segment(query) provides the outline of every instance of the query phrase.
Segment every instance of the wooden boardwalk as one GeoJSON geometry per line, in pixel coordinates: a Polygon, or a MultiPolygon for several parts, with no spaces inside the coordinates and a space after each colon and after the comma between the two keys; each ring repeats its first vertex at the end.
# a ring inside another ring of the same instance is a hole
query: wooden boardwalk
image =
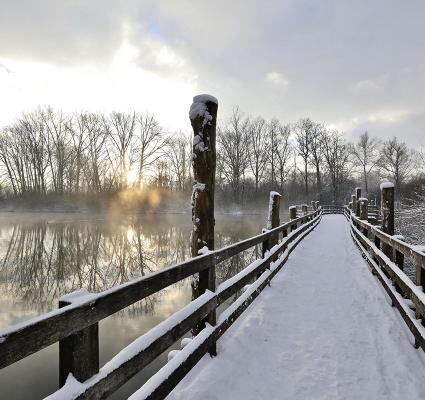
{"type": "Polygon", "coordinates": [[[174,390],[168,398],[175,400],[192,399],[218,400],[223,399],[288,399],[293,400],[316,399],[421,399],[425,397],[425,367],[423,353],[414,348],[414,339],[379,282],[371,273],[351,237],[349,225],[343,215],[324,216],[319,225],[294,251],[285,266],[240,319],[228,331],[218,346],[219,356],[215,358],[205,357],[174,390]]]}
{"type": "Polygon", "coordinates": [[[82,291],[62,297],[59,309],[0,331],[0,368],[4,368],[58,341],[60,388],[48,399],[105,399],[189,332],[196,332],[195,336],[182,342],[181,350],[172,353],[168,362],[132,396],[132,400],[174,398],[239,398],[273,398],[336,398],[404,398],[415,399],[424,397],[423,351],[425,347],[425,294],[422,288],[425,282],[425,254],[394,233],[393,193],[381,199],[380,221],[374,214],[369,219],[367,199],[354,197],[349,206],[319,206],[318,202],[289,209],[290,220],[282,225],[278,219],[280,194],[271,191],[267,229],[258,235],[217,250],[201,249],[199,256],[100,293],[93,294],[82,291]],[[99,321],[128,306],[183,279],[203,275],[192,302],[134,341],[103,366],[99,367],[99,321]],[[262,246],[262,256],[216,288],[212,278],[222,262],[255,246],[262,246]],[[416,265],[415,283],[402,272],[405,257],[416,265]],[[266,292],[248,314],[243,313],[265,288],[266,292]],[[220,349],[216,357],[208,360],[206,354],[215,355],[217,342],[220,349]],[[181,383],[202,358],[202,369],[197,368],[181,383]],[[219,388],[214,382],[223,378],[219,388]]]}

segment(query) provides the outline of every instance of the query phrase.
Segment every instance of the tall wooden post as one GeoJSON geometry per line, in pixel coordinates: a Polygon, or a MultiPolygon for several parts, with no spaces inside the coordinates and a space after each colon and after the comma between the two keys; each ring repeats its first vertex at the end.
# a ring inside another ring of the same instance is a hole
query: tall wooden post
{"type": "Polygon", "coordinates": [[[318,201],[314,202],[316,203],[316,210],[319,209],[320,205],[320,202],[318,201]]]}
{"type": "MultiPolygon", "coordinates": [[[[268,215],[267,228],[268,230],[276,228],[280,225],[280,218],[279,214],[280,206],[280,202],[281,196],[278,192],[272,191],[270,193],[269,206],[268,215]]],[[[278,235],[277,235],[271,239],[270,244],[270,248],[274,246],[274,245],[278,243],[278,235]]]]}
{"type": "MultiPolygon", "coordinates": [[[[59,386],[63,387],[70,372],[78,381],[83,382],[92,376],[99,372],[99,346],[98,322],[71,335],[59,341],[59,386]]],[[[67,306],[77,300],[81,300],[82,296],[90,296],[88,292],[83,289],[63,296],[59,300],[59,308],[67,306]]]]}
{"type": "Polygon", "coordinates": [[[316,201],[311,200],[313,201],[311,201],[312,210],[315,211],[317,210],[317,206],[316,201]]]}
{"type": "MultiPolygon", "coordinates": [[[[290,206],[289,209],[289,216],[290,220],[293,220],[297,218],[297,210],[296,206],[290,206]]],[[[291,231],[293,231],[297,228],[297,224],[295,223],[291,225],[291,231]]]]}
{"type": "MultiPolygon", "coordinates": [[[[279,213],[281,196],[278,192],[272,191],[270,193],[268,214],[267,227],[265,231],[273,229],[280,226],[280,218],[279,213]]],[[[266,251],[270,250],[272,247],[278,243],[278,233],[266,240],[262,244],[262,254],[264,258],[266,251]]]]}
{"type": "Polygon", "coordinates": [[[368,221],[368,199],[366,198],[360,198],[359,202],[360,204],[360,219],[368,221]]]}
{"type": "MultiPolygon", "coordinates": [[[[382,224],[382,231],[390,235],[394,235],[394,187],[393,183],[389,182],[385,182],[380,185],[381,193],[381,202],[382,224]]],[[[386,243],[382,242],[382,251],[393,261],[393,255],[392,248],[386,243]]]]}
{"type": "MultiPolygon", "coordinates": [[[[368,199],[366,198],[361,198],[359,199],[360,207],[360,219],[363,220],[368,221],[368,199]]],[[[363,229],[363,233],[367,238],[368,236],[368,229],[366,228],[363,229]]]]}
{"type": "Polygon", "coordinates": [[[356,203],[357,203],[356,199],[356,195],[352,195],[352,202],[351,200],[352,205],[352,209],[353,213],[355,213],[357,205],[356,203]]]}
{"type": "Polygon", "coordinates": [[[355,213],[358,218],[360,215],[360,203],[359,201],[361,197],[361,189],[362,188],[358,187],[356,189],[356,204],[355,213]]]}
{"type": "Polygon", "coordinates": [[[303,204],[302,207],[302,211],[303,215],[306,215],[307,214],[308,206],[305,204],[303,204]]]}
{"type": "MultiPolygon", "coordinates": [[[[191,252],[193,257],[197,256],[204,250],[214,250],[214,202],[216,159],[216,123],[218,107],[218,102],[215,97],[208,95],[194,96],[189,115],[194,134],[193,141],[193,153],[192,158],[194,181],[192,196],[192,220],[193,226],[191,242],[191,252]]],[[[208,269],[199,273],[198,279],[194,278],[192,282],[192,295],[195,299],[207,290],[215,291],[216,280],[215,265],[211,265],[208,269]]],[[[209,314],[206,320],[194,328],[193,333],[196,334],[205,327],[205,322],[216,325],[216,314],[215,310],[209,314]]],[[[215,345],[210,350],[211,356],[216,354],[215,345]]]]}

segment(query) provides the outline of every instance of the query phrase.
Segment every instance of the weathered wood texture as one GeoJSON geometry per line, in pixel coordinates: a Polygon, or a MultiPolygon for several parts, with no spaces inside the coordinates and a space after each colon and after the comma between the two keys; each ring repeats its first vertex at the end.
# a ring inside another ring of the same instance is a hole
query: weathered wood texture
{"type": "MultiPolygon", "coordinates": [[[[284,263],[280,263],[277,267],[270,272],[267,276],[261,278],[254,284],[255,286],[248,297],[229,313],[220,322],[213,331],[206,335],[205,339],[192,351],[188,354],[183,362],[174,368],[172,372],[168,374],[155,389],[146,394],[146,396],[140,398],[147,400],[155,400],[164,399],[174,388],[179,383],[204,355],[211,342],[214,342],[220,338],[242,313],[262,291],[281,268],[284,263]]],[[[313,224],[311,220],[308,225],[313,224]]],[[[313,221],[317,224],[317,220],[313,221]]],[[[304,235],[308,233],[307,231],[304,235]]]]}
{"type": "MultiPolygon", "coordinates": [[[[307,216],[302,216],[286,223],[272,230],[212,252],[208,254],[196,257],[149,275],[118,286],[106,291],[93,295],[89,300],[76,304],[72,304],[38,317],[16,326],[12,326],[0,332],[0,369],[12,364],[17,361],[92,325],[122,309],[194,274],[206,269],[256,245],[260,244],[265,240],[279,232],[285,232],[295,223],[304,224],[307,220],[307,216]]],[[[321,210],[317,210],[313,216],[317,216],[321,210]]]]}
{"type": "Polygon", "coordinates": [[[297,210],[295,206],[291,206],[290,208],[289,206],[289,217],[292,223],[291,226],[291,231],[295,230],[297,227],[297,223],[296,218],[297,220],[296,214],[297,216],[297,210]]]}
{"type": "MultiPolygon", "coordinates": [[[[218,105],[211,97],[207,101],[200,96],[195,96],[190,113],[190,117],[194,135],[192,160],[194,179],[192,198],[192,221],[193,225],[191,247],[192,257],[198,256],[200,250],[206,247],[209,251],[214,249],[214,227],[215,223],[214,214],[215,175],[216,167],[216,125],[218,105]]],[[[207,290],[215,291],[215,283],[216,279],[215,264],[211,264],[209,268],[201,272],[192,280],[193,298],[197,297],[207,290]]],[[[216,320],[216,314],[213,310],[206,320],[194,327],[194,334],[203,329],[206,321],[215,326],[216,320]]],[[[211,353],[215,355],[215,349],[211,348],[211,353]]]]}
{"type": "MultiPolygon", "coordinates": [[[[99,372],[99,345],[98,322],[75,333],[59,341],[59,388],[64,385],[70,372],[78,381],[82,382],[99,372]]],[[[59,300],[59,308],[73,304],[69,301],[59,300]]]]}
{"type": "MultiPolygon", "coordinates": [[[[289,244],[293,243],[283,258],[280,259],[280,264],[273,274],[285,263],[291,253],[302,238],[320,222],[321,213],[316,210],[311,221],[305,223],[283,240],[254,269],[247,269],[245,274],[243,270],[236,276],[229,279],[230,284],[225,283],[220,286],[215,294],[202,300],[198,307],[182,319],[176,318],[172,324],[163,321],[168,326],[164,333],[160,327],[157,336],[148,347],[142,348],[124,361],[119,353],[116,357],[122,361],[114,369],[106,374],[102,372],[90,379],[90,384],[80,393],[70,397],[70,399],[104,399],[125,383],[129,379],[151,362],[173,343],[180,338],[214,309],[236,294],[241,289],[254,278],[268,269],[272,258],[276,258],[279,254],[288,249],[289,244]]],[[[166,382],[153,398],[164,398],[164,390],[171,390],[188,371],[184,363],[178,373],[170,375],[166,382]]],[[[215,330],[222,333],[217,336],[213,334],[197,353],[201,358],[220,336],[224,333],[223,326],[219,325],[215,330]]],[[[231,323],[236,318],[236,314],[232,314],[231,323]]],[[[249,304],[242,303],[246,306],[240,309],[241,313],[249,304]]],[[[192,367],[197,362],[193,361],[192,367]]]]}
{"type": "MultiPolygon", "coordinates": [[[[279,216],[280,209],[280,205],[281,195],[276,192],[270,192],[269,208],[269,212],[267,224],[267,229],[270,230],[276,228],[280,225],[280,214],[279,216]]],[[[278,240],[278,234],[273,235],[268,242],[268,246],[267,250],[277,244],[278,240]]]]}
{"type": "Polygon", "coordinates": [[[361,199],[360,202],[360,219],[368,221],[368,200],[366,199],[361,199]]]}
{"type": "Polygon", "coordinates": [[[361,188],[357,187],[356,190],[356,205],[355,212],[356,216],[360,216],[360,203],[359,201],[361,197],[361,188]]]}
{"type": "MultiPolygon", "coordinates": [[[[382,224],[382,231],[390,235],[394,235],[394,186],[385,187],[385,186],[381,188],[381,202],[382,224]]],[[[391,246],[384,242],[382,245],[382,251],[393,261],[393,254],[391,246]]]]}
{"type": "Polygon", "coordinates": [[[322,206],[323,214],[343,214],[344,212],[344,206],[336,205],[324,205],[322,206]]]}
{"type": "Polygon", "coordinates": [[[406,324],[415,338],[416,347],[421,347],[425,352],[425,340],[424,331],[420,326],[419,322],[413,317],[411,311],[402,298],[397,292],[396,287],[391,284],[386,275],[390,276],[392,280],[399,288],[403,293],[407,297],[415,304],[417,315],[421,316],[425,316],[425,306],[422,294],[417,293],[415,285],[401,272],[394,271],[387,257],[383,258],[380,251],[375,247],[373,243],[369,240],[352,224],[352,233],[354,241],[363,253],[372,270],[379,280],[390,297],[393,305],[397,308],[406,324]],[[377,264],[370,255],[369,252],[380,261],[377,264]]]}

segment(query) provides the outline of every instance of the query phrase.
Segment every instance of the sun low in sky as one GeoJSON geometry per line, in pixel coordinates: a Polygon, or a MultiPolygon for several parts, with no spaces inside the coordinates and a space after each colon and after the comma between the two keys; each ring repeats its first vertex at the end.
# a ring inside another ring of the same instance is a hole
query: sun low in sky
{"type": "Polygon", "coordinates": [[[219,118],[226,118],[236,104],[246,113],[291,122],[307,116],[344,131],[350,140],[367,129],[374,135],[383,138],[401,134],[408,143],[417,145],[422,139],[425,120],[425,26],[423,22],[425,3],[421,1],[384,0],[347,2],[302,0],[261,2],[257,1],[204,1],[96,0],[85,2],[44,0],[39,2],[2,0],[0,19],[0,123],[4,125],[14,120],[23,112],[48,104],[69,112],[83,110],[101,111],[132,110],[153,112],[168,130],[190,130],[187,113],[194,94],[211,93],[220,99],[219,118]]]}

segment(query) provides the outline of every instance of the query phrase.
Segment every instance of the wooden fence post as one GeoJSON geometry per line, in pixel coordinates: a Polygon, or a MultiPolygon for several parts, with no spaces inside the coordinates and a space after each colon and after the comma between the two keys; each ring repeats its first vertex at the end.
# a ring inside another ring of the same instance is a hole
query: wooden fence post
{"type": "Polygon", "coordinates": [[[316,210],[319,209],[320,205],[320,202],[318,201],[314,202],[316,203],[316,210]]]}
{"type": "Polygon", "coordinates": [[[313,201],[311,201],[312,210],[315,211],[317,210],[317,206],[316,201],[311,200],[313,201]]]}
{"type": "MultiPolygon", "coordinates": [[[[366,198],[361,198],[359,199],[360,207],[360,219],[363,220],[368,221],[368,199],[366,198]]],[[[366,228],[363,229],[363,233],[367,238],[368,236],[368,229],[366,228]]]]}
{"type": "Polygon", "coordinates": [[[357,205],[355,204],[357,203],[356,199],[356,195],[352,195],[352,209],[353,213],[355,213],[357,205]]]}
{"type": "MultiPolygon", "coordinates": [[[[394,255],[393,253],[394,261],[398,267],[402,270],[404,269],[404,254],[400,252],[396,249],[393,249],[394,255]]],[[[399,240],[404,241],[406,241],[405,240],[404,236],[400,235],[393,235],[393,237],[399,240]]],[[[397,283],[394,283],[396,289],[400,294],[404,294],[400,287],[397,283]]]]}
{"type": "MultiPolygon", "coordinates": [[[[267,227],[263,232],[266,232],[279,226],[280,226],[280,218],[279,213],[281,196],[278,192],[272,191],[270,193],[268,214],[267,227]]],[[[265,240],[262,244],[262,257],[264,258],[266,252],[272,248],[272,247],[278,243],[278,234],[265,240]]],[[[260,275],[256,277],[258,278],[260,275]]]]}
{"type": "MultiPolygon", "coordinates": [[[[193,226],[191,242],[191,251],[193,258],[206,251],[214,249],[214,202],[216,159],[216,123],[218,107],[218,102],[215,97],[208,95],[194,96],[189,115],[194,134],[193,141],[193,151],[192,160],[194,179],[192,198],[192,220],[193,226]]],[[[199,277],[195,277],[192,281],[192,297],[195,298],[201,295],[207,290],[215,291],[216,281],[215,265],[213,264],[207,269],[199,273],[199,277]]],[[[205,326],[205,322],[216,325],[216,312],[214,309],[206,319],[193,329],[194,334],[199,333],[205,326]]],[[[216,355],[216,348],[215,343],[210,349],[210,355],[216,355]]]]}
{"type": "MultiPolygon", "coordinates": [[[[269,205],[268,216],[267,229],[270,230],[280,226],[280,215],[279,217],[280,203],[281,196],[278,192],[272,191],[270,194],[269,205]]],[[[278,234],[270,239],[269,243],[270,247],[269,249],[278,243],[278,234]]]]}
{"type": "Polygon", "coordinates": [[[355,192],[356,190],[356,204],[355,213],[358,218],[360,215],[360,201],[359,201],[361,197],[361,189],[360,187],[356,187],[355,192]]]}
{"type": "MultiPolygon", "coordinates": [[[[297,215],[297,210],[296,206],[290,206],[289,209],[289,216],[290,220],[293,220],[297,218],[296,213],[297,215]]],[[[296,223],[292,225],[291,226],[291,231],[293,231],[297,228],[297,224],[296,223]]]]}
{"type": "MultiPolygon", "coordinates": [[[[385,182],[380,185],[381,195],[381,202],[382,224],[382,231],[390,235],[394,235],[394,187],[393,183],[389,182],[385,182]]],[[[385,243],[382,243],[382,251],[393,261],[393,252],[391,246],[385,243]]]]}
{"type": "MultiPolygon", "coordinates": [[[[59,341],[59,386],[63,387],[70,372],[78,381],[83,382],[95,374],[99,372],[99,346],[98,322],[71,335],[59,341]]],[[[85,296],[91,296],[88,292],[82,289],[63,296],[59,299],[59,308],[67,306],[76,301],[81,300],[85,296]]]]}

